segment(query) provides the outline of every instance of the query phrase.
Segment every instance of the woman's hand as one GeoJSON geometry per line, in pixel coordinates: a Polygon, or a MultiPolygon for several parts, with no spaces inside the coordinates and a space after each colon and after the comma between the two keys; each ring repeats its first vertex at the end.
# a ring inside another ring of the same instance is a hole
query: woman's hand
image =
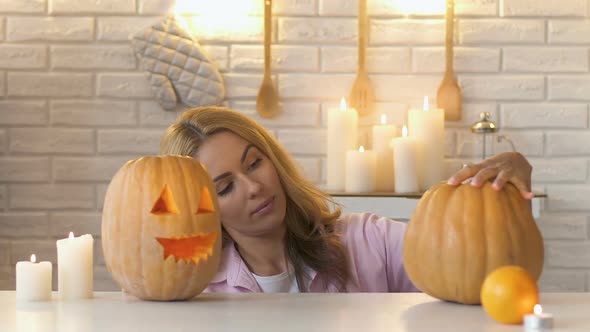
{"type": "Polygon", "coordinates": [[[525,199],[531,199],[535,196],[531,191],[531,181],[532,167],[522,154],[515,152],[505,152],[487,159],[477,164],[468,164],[449,178],[448,184],[453,185],[458,185],[471,177],[471,185],[479,188],[487,181],[493,179],[493,188],[500,191],[506,183],[510,182],[518,188],[525,199]]]}

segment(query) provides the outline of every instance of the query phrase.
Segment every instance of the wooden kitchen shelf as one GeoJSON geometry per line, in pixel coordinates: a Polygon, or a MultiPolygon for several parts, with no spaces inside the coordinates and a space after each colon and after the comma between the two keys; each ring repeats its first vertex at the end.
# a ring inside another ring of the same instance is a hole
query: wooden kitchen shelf
{"type": "MultiPolygon", "coordinates": [[[[335,192],[327,191],[328,194],[334,197],[397,197],[402,198],[417,199],[421,198],[424,192],[407,193],[387,192],[373,192],[361,193],[339,192],[335,192]]],[[[547,197],[547,194],[538,192],[535,192],[535,198],[543,198],[547,197]]]]}

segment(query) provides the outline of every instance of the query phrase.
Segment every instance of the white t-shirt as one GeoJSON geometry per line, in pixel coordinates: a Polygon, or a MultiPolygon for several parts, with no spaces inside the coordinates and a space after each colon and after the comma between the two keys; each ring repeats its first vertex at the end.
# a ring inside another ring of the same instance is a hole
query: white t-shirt
{"type": "Polygon", "coordinates": [[[252,273],[258,284],[264,293],[299,293],[299,289],[296,278],[294,273],[289,273],[289,270],[284,272],[276,275],[268,276],[260,276],[252,273]]]}

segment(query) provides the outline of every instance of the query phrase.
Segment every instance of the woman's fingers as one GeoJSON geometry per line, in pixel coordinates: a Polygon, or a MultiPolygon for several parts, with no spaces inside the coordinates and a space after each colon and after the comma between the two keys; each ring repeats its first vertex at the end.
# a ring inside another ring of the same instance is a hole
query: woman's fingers
{"type": "Polygon", "coordinates": [[[516,186],[516,187],[520,192],[523,198],[531,200],[530,199],[534,198],[534,194],[530,190],[529,186],[523,181],[519,177],[515,176],[510,177],[507,172],[501,171],[494,181],[493,188],[497,190],[501,190],[507,182],[509,182],[516,186]]]}
{"type": "Polygon", "coordinates": [[[464,164],[462,168],[449,178],[447,183],[450,185],[456,185],[460,184],[464,181],[472,177],[479,172],[482,167],[481,164],[464,164]]]}
{"type": "Polygon", "coordinates": [[[459,185],[471,177],[471,185],[479,188],[487,181],[493,180],[493,189],[500,190],[509,182],[513,183],[518,189],[525,199],[532,199],[535,195],[531,192],[530,185],[530,179],[532,171],[532,167],[525,158],[521,154],[506,152],[490,158],[478,164],[465,164],[462,169],[458,171],[448,179],[448,185],[459,185]]]}
{"type": "Polygon", "coordinates": [[[486,167],[481,170],[475,175],[471,181],[471,185],[477,187],[481,187],[485,182],[494,178],[499,174],[500,170],[498,167],[486,167]]]}
{"type": "MultiPolygon", "coordinates": [[[[492,185],[493,188],[497,190],[501,190],[504,186],[510,179],[512,174],[509,173],[512,173],[504,170],[501,170],[496,177],[492,185]]],[[[515,176],[513,180],[518,181],[518,180],[515,176]]]]}

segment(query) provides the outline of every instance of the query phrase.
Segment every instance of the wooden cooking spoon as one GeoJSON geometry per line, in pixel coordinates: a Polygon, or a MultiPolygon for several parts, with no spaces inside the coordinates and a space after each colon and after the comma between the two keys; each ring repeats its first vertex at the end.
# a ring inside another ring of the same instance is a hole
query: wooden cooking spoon
{"type": "Polygon", "coordinates": [[[265,0],[264,11],[264,76],[257,98],[257,111],[263,118],[270,118],[276,115],[280,112],[279,99],[278,92],[272,81],[271,72],[271,50],[272,28],[272,0],[265,0]]]}
{"type": "Polygon", "coordinates": [[[453,66],[453,45],[454,23],[454,0],[447,0],[446,29],[446,40],[445,44],[446,50],[446,70],[442,81],[437,93],[437,107],[444,109],[445,116],[445,120],[457,121],[461,119],[462,102],[461,91],[454,73],[453,66]]]}
{"type": "Polygon", "coordinates": [[[367,0],[358,0],[359,5],[358,16],[358,36],[359,40],[358,47],[358,64],[359,66],[356,79],[349,94],[349,104],[356,109],[361,116],[371,113],[373,110],[375,97],[368,74],[366,66],[366,49],[368,38],[368,27],[367,4],[367,0]]]}

